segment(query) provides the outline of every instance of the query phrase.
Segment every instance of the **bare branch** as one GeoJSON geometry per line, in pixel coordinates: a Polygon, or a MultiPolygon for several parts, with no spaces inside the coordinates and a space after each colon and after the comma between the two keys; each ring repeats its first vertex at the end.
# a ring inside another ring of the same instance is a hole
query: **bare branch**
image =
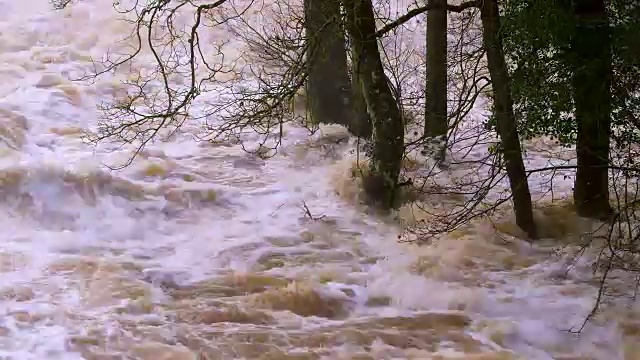
{"type": "Polygon", "coordinates": [[[312,213],[305,201],[303,201],[301,205],[302,208],[304,212],[306,218],[311,219],[309,220],[316,221],[321,220],[326,217],[324,216],[326,215],[319,215],[317,216],[312,214],[312,213]]]}
{"type": "MultiPolygon", "coordinates": [[[[375,37],[382,37],[393,29],[400,26],[409,21],[415,17],[433,9],[437,9],[439,6],[430,5],[426,5],[421,7],[413,9],[408,12],[404,15],[393,21],[387,24],[375,33],[375,37]]],[[[465,2],[458,5],[454,5],[448,4],[446,6],[447,11],[452,12],[459,13],[465,10],[472,8],[478,8],[481,4],[481,0],[473,0],[465,2]]]]}

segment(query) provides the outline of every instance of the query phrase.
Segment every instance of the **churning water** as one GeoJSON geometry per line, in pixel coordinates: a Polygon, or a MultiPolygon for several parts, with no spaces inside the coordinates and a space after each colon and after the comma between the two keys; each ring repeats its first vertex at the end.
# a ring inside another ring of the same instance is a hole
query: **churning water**
{"type": "Polygon", "coordinates": [[[68,77],[91,68],[91,57],[99,58],[130,30],[130,25],[118,20],[109,1],[85,0],[64,11],[54,12],[46,0],[2,1],[0,19],[0,229],[0,359],[175,359],[637,359],[640,318],[633,308],[612,306],[577,336],[565,331],[580,324],[592,307],[596,288],[587,268],[577,266],[566,276],[559,276],[562,265],[543,246],[532,247],[517,239],[506,241],[485,222],[422,247],[397,243],[399,228],[391,221],[364,214],[350,199],[355,190],[348,173],[353,160],[348,143],[335,144],[346,132],[330,126],[310,138],[305,130],[289,127],[281,152],[267,161],[246,153],[238,145],[197,142],[186,132],[149,146],[130,167],[112,172],[103,165],[123,163],[131,154],[131,148],[90,147],[81,140],[82,132],[94,130],[99,113],[95,105],[123,91],[118,75],[103,76],[92,86],[69,81],[68,77]],[[305,203],[314,219],[305,214],[305,203]]]}

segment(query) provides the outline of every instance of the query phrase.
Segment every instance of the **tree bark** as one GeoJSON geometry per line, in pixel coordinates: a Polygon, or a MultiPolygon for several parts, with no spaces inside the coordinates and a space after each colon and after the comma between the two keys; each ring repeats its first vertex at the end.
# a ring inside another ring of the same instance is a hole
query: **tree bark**
{"type": "Polygon", "coordinates": [[[364,189],[371,202],[385,209],[389,209],[396,205],[395,197],[398,185],[398,181],[404,149],[404,126],[402,116],[398,105],[386,80],[377,42],[375,19],[371,0],[342,0],[346,13],[347,30],[352,40],[355,67],[357,74],[353,77],[358,79],[367,107],[368,112],[373,122],[372,148],[372,155],[369,164],[369,169],[364,179],[364,189]]]}
{"type": "Polygon", "coordinates": [[[444,160],[446,152],[446,144],[445,144],[448,127],[447,106],[447,16],[447,0],[429,0],[427,5],[434,7],[427,14],[426,57],[426,82],[425,123],[424,134],[428,137],[442,137],[443,142],[442,146],[435,155],[435,160],[439,162],[444,160]]]}
{"type": "Polygon", "coordinates": [[[575,116],[577,123],[577,169],[574,187],[574,201],[577,213],[582,216],[593,218],[606,219],[613,213],[609,201],[609,185],[608,172],[611,126],[611,84],[612,74],[611,43],[608,19],[604,0],[573,0],[573,10],[577,21],[571,44],[571,53],[574,60],[572,81],[573,95],[575,106],[575,116]]]}
{"type": "Polygon", "coordinates": [[[517,225],[528,234],[530,238],[536,239],[538,235],[533,215],[532,202],[522,155],[516,120],[513,109],[513,101],[511,95],[510,82],[501,38],[499,34],[500,20],[497,0],[485,0],[481,8],[481,17],[483,28],[483,40],[486,51],[493,92],[494,110],[497,122],[497,131],[501,139],[501,149],[504,159],[511,189],[517,225]]]}
{"type": "Polygon", "coordinates": [[[360,94],[354,91],[351,82],[347,60],[345,35],[343,30],[340,9],[340,0],[304,0],[305,16],[305,30],[307,35],[308,53],[307,62],[308,80],[306,86],[308,107],[311,118],[314,123],[332,124],[340,124],[346,126],[352,134],[362,137],[369,137],[371,132],[368,118],[362,116],[362,111],[358,113],[357,108],[360,94]]]}
{"type": "MultiPolygon", "coordinates": [[[[360,84],[360,80],[358,65],[354,60],[352,71],[352,88],[353,100],[354,122],[349,131],[356,136],[365,139],[370,139],[373,132],[373,126],[371,118],[367,110],[367,106],[364,93],[360,84]]],[[[355,54],[353,54],[352,59],[356,58],[355,54]]]]}

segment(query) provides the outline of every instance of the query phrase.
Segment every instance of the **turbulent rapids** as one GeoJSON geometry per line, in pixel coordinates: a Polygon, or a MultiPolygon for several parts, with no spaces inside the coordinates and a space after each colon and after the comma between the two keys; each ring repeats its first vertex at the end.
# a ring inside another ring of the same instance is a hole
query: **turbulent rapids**
{"type": "MultiPolygon", "coordinates": [[[[172,359],[640,359],[640,316],[634,307],[614,303],[592,320],[578,337],[567,330],[580,325],[591,310],[597,290],[587,259],[569,267],[563,255],[553,255],[558,243],[543,241],[535,247],[519,239],[507,210],[495,223],[480,222],[423,246],[398,243],[399,221],[365,214],[356,203],[357,183],[349,175],[355,159],[349,141],[333,141],[348,136],[343,128],[329,126],[310,137],[305,129],[289,126],[280,152],[268,160],[246,153],[238,144],[195,141],[188,128],[167,141],[150,144],[129,167],[111,171],[107,165],[126,162],[133,149],[107,143],[94,148],[82,141],[82,133],[94,131],[99,114],[95,105],[125,91],[120,82],[127,74],[108,74],[90,85],[69,81],[70,75],[87,70],[131,30],[113,11],[110,1],[84,0],[63,11],[53,11],[47,0],[2,1],[0,49],[0,203],[2,234],[0,251],[0,358],[13,360],[74,359],[172,359]]],[[[569,237],[584,225],[562,204],[537,211],[549,234],[569,237]]],[[[528,144],[529,162],[548,161],[547,145],[539,141],[528,144]]],[[[406,206],[396,215],[406,222],[419,215],[406,206]]]]}

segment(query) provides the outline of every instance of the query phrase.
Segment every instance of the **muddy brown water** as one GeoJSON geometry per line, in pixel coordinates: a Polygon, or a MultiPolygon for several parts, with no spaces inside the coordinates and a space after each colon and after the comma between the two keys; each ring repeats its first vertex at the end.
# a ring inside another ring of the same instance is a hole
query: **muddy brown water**
{"type": "MultiPolygon", "coordinates": [[[[247,154],[234,142],[215,144],[193,141],[194,124],[169,140],[152,144],[125,170],[111,171],[104,166],[126,160],[133,150],[108,144],[95,148],[82,142],[82,133],[94,131],[100,115],[95,105],[127,90],[118,82],[129,75],[124,71],[101,78],[89,87],[68,80],[68,76],[90,69],[92,57],[98,58],[127,33],[127,25],[118,19],[108,1],[85,0],[64,11],[54,12],[46,0],[4,1],[0,24],[1,95],[0,108],[0,226],[0,359],[147,359],[151,360],[222,359],[637,359],[640,318],[634,307],[611,306],[577,337],[564,330],[579,323],[591,308],[595,289],[587,265],[575,267],[565,278],[553,275],[562,269],[562,259],[550,256],[550,247],[532,247],[514,237],[507,241],[485,221],[421,247],[397,243],[398,222],[365,214],[352,198],[358,192],[349,172],[355,161],[346,142],[331,140],[345,137],[344,129],[329,126],[309,138],[305,129],[287,126],[285,142],[278,155],[268,160],[247,154]],[[303,202],[315,216],[315,221],[306,217],[303,202]]],[[[398,215],[408,222],[413,214],[407,206],[398,215]]],[[[207,34],[215,40],[226,36],[224,29],[207,34]]],[[[134,65],[141,69],[151,66],[144,57],[134,65]]],[[[230,57],[240,54],[240,45],[228,48],[230,57]]],[[[506,220],[499,230],[509,233],[514,227],[506,220]]],[[[533,159],[548,156],[532,149],[533,159]]]]}

